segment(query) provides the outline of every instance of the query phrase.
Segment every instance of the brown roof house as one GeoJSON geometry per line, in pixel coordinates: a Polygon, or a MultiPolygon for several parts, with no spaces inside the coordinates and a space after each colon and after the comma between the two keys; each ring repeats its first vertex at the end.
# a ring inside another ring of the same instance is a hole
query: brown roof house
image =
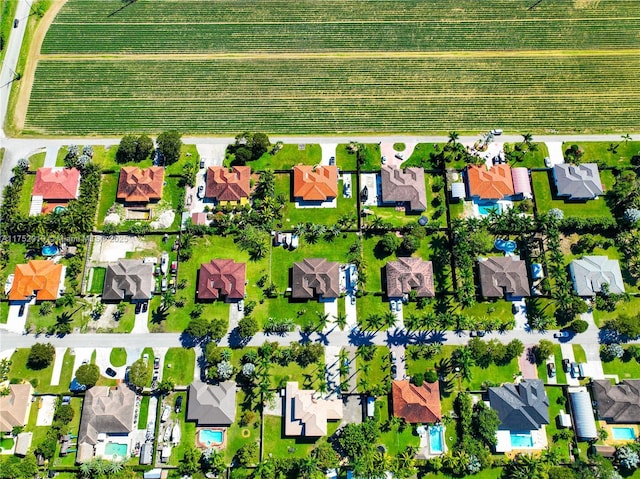
{"type": "Polygon", "coordinates": [[[207,263],[201,264],[198,275],[198,279],[197,298],[203,300],[216,300],[220,299],[235,300],[241,300],[245,297],[246,263],[237,263],[231,259],[215,259],[207,263]]]}
{"type": "Polygon", "coordinates": [[[407,380],[397,380],[392,382],[392,393],[393,415],[404,419],[409,423],[435,423],[441,420],[441,410],[439,384],[437,381],[433,383],[425,383],[421,386],[417,386],[411,383],[407,380]]]}
{"type": "Polygon", "coordinates": [[[427,202],[424,172],[423,168],[407,168],[403,170],[384,165],[381,170],[381,179],[382,201],[384,203],[404,202],[407,206],[407,211],[414,212],[426,211],[427,207],[427,202]]]}
{"type": "Polygon", "coordinates": [[[341,400],[337,399],[321,399],[316,391],[310,390],[300,390],[297,382],[287,382],[285,392],[284,423],[286,436],[320,437],[327,435],[327,421],[338,420],[343,419],[343,404],[341,400]]]}
{"type": "Polygon", "coordinates": [[[232,381],[227,381],[214,385],[207,384],[200,381],[195,381],[188,386],[188,398],[186,420],[197,422],[197,426],[209,425],[228,426],[232,424],[235,420],[236,408],[236,383],[232,381]]]}
{"type": "Polygon", "coordinates": [[[87,460],[93,458],[87,452],[102,439],[101,435],[112,436],[128,436],[134,428],[134,415],[136,394],[126,386],[121,384],[114,389],[107,386],[95,386],[87,391],[84,399],[77,443],[79,451],[83,447],[83,454],[77,456],[77,460],[87,460]]]}
{"type": "Polygon", "coordinates": [[[433,297],[435,294],[432,262],[416,258],[406,257],[408,258],[399,258],[398,261],[388,262],[385,267],[387,296],[390,298],[395,298],[402,297],[415,289],[418,297],[433,297]]]}
{"type": "Polygon", "coordinates": [[[293,196],[295,201],[314,202],[321,202],[330,201],[336,198],[338,191],[337,170],[337,166],[318,166],[298,165],[293,167],[293,196]]]}
{"type": "Polygon", "coordinates": [[[9,301],[26,301],[31,300],[34,295],[37,301],[52,300],[56,300],[64,288],[64,279],[66,267],[60,264],[47,260],[32,260],[25,264],[17,264],[14,274],[14,280],[9,295],[9,301]]]}
{"type": "Polygon", "coordinates": [[[319,258],[309,258],[302,261],[294,263],[292,270],[292,297],[302,299],[311,299],[315,297],[326,298],[337,298],[340,294],[340,264],[336,262],[330,262],[325,259],[319,258]]]}
{"type": "Polygon", "coordinates": [[[109,265],[106,271],[102,299],[105,301],[114,301],[129,300],[133,302],[138,301],[145,301],[151,298],[153,287],[153,264],[144,262],[137,259],[121,259],[117,263],[109,265]]]}
{"type": "Polygon", "coordinates": [[[117,193],[117,199],[126,203],[147,203],[157,201],[162,198],[162,194],[164,182],[164,169],[161,167],[151,167],[142,169],[138,167],[122,167],[120,171],[117,193]]]}
{"type": "Polygon", "coordinates": [[[469,196],[473,198],[491,200],[497,200],[512,197],[515,193],[512,175],[510,165],[506,164],[493,165],[489,170],[485,165],[469,165],[466,169],[466,177],[469,196]]]}
{"type": "Polygon", "coordinates": [[[28,421],[31,402],[33,391],[31,384],[28,383],[24,384],[9,384],[9,394],[5,396],[0,396],[0,432],[11,432],[14,426],[25,426],[28,421]]]}
{"type": "Polygon", "coordinates": [[[603,420],[609,423],[627,424],[640,423],[640,380],[624,380],[614,386],[609,379],[592,381],[592,390],[597,406],[599,419],[603,420]]]}
{"type": "Polygon", "coordinates": [[[530,296],[530,290],[525,261],[521,260],[516,256],[502,256],[498,257],[479,258],[478,263],[481,295],[485,297],[502,297],[506,295],[508,297],[526,297],[530,296]]]}
{"type": "Polygon", "coordinates": [[[233,166],[230,171],[227,167],[216,166],[207,168],[206,181],[205,197],[221,203],[230,203],[245,204],[248,199],[250,191],[250,184],[251,168],[247,166],[233,166]]]}

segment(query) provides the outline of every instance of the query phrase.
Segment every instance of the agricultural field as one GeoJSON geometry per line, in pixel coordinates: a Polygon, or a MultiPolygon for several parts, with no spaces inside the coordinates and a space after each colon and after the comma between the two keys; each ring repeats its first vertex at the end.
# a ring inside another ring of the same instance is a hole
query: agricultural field
{"type": "Polygon", "coordinates": [[[226,0],[162,1],[140,0],[126,4],[118,0],[69,0],[56,17],[42,44],[26,117],[16,119],[16,126],[26,134],[109,134],[177,128],[187,133],[235,133],[251,125],[253,130],[296,134],[364,132],[430,132],[483,130],[496,123],[506,130],[541,132],[605,131],[632,130],[640,110],[640,56],[637,29],[640,1],[571,2],[566,0],[546,1],[532,9],[517,0],[501,0],[488,5],[470,0],[455,1],[457,8],[443,9],[440,2],[336,0],[318,3],[304,0],[292,11],[290,3],[278,0],[240,4],[226,0]]]}

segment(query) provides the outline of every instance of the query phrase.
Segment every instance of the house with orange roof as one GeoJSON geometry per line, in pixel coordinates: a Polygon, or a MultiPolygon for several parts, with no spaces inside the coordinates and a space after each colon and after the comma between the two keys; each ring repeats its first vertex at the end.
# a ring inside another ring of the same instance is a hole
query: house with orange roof
{"type": "Polygon", "coordinates": [[[424,424],[429,423],[433,424],[440,421],[442,417],[441,410],[439,385],[438,381],[430,383],[425,382],[422,386],[417,386],[406,380],[397,380],[392,382],[392,397],[393,415],[402,418],[409,423],[420,423],[424,424]]]}
{"type": "Polygon", "coordinates": [[[80,173],[78,169],[74,168],[43,168],[37,169],[34,185],[32,191],[32,202],[41,208],[35,208],[33,214],[48,213],[52,211],[59,206],[67,206],[69,200],[77,199],[79,194],[80,180],[80,173]]]}
{"type": "Polygon", "coordinates": [[[496,164],[489,169],[484,165],[468,165],[466,169],[466,175],[467,189],[471,198],[482,200],[495,200],[508,199],[515,195],[514,186],[510,164],[496,164]]]}
{"type": "Polygon", "coordinates": [[[314,203],[332,201],[337,197],[338,191],[337,170],[337,166],[320,166],[298,165],[293,167],[293,196],[295,201],[310,202],[314,203]]]}
{"type": "Polygon", "coordinates": [[[161,167],[142,168],[130,166],[121,168],[119,178],[117,193],[117,199],[125,203],[144,204],[151,202],[159,201],[162,197],[164,181],[164,169],[161,167]]]}
{"type": "Polygon", "coordinates": [[[216,166],[207,168],[206,181],[205,198],[210,199],[222,204],[226,204],[230,203],[237,204],[246,204],[250,193],[250,186],[251,168],[247,166],[235,166],[230,169],[220,166],[216,166]]]}
{"type": "Polygon", "coordinates": [[[60,297],[60,294],[64,287],[65,266],[48,260],[32,260],[25,264],[20,264],[16,265],[13,284],[9,293],[9,301],[30,301],[34,296],[37,301],[54,300],[60,297]]]}

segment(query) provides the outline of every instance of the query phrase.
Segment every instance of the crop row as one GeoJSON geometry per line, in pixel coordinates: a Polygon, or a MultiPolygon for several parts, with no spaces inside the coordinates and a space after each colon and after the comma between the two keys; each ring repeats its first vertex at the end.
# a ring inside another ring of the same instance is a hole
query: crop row
{"type": "Polygon", "coordinates": [[[635,131],[640,113],[640,57],[606,57],[583,57],[567,62],[560,58],[508,58],[485,61],[440,59],[418,62],[413,59],[315,59],[311,61],[234,60],[200,61],[41,61],[38,66],[25,126],[25,131],[71,134],[103,133],[114,134],[130,131],[159,130],[170,127],[193,133],[233,133],[247,128],[286,133],[321,133],[370,131],[417,132],[482,129],[497,124],[504,128],[538,131],[554,128],[561,131],[592,130],[635,131]]]}
{"type": "Polygon", "coordinates": [[[55,20],[61,23],[129,23],[146,22],[160,23],[243,22],[251,24],[267,21],[314,22],[350,20],[423,20],[446,21],[493,19],[523,20],[553,18],[562,19],[636,17],[640,8],[640,2],[636,0],[600,0],[594,8],[575,8],[575,0],[546,0],[533,9],[527,9],[531,3],[520,0],[497,0],[489,2],[480,2],[476,0],[456,0],[454,8],[438,0],[322,0],[299,0],[293,4],[288,0],[266,0],[243,2],[232,0],[139,0],[123,7],[123,0],[69,0],[55,20]]]}
{"type": "Polygon", "coordinates": [[[395,22],[355,23],[246,24],[155,24],[145,25],[123,24],[53,24],[47,34],[42,49],[43,54],[143,53],[269,52],[368,51],[433,51],[595,49],[640,48],[638,33],[640,18],[611,21],[604,19],[594,19],[582,22],[552,21],[477,21],[471,24],[430,21],[408,24],[395,22]]]}

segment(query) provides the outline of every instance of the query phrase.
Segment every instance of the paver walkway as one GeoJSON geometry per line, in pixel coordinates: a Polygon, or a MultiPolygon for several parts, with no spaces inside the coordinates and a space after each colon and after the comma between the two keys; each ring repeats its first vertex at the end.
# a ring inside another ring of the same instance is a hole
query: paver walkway
{"type": "Polygon", "coordinates": [[[522,355],[519,357],[518,362],[520,370],[524,379],[537,379],[538,375],[537,368],[534,362],[532,362],[530,358],[532,357],[531,349],[534,345],[530,343],[529,345],[525,345],[525,349],[522,355]]]}
{"type": "Polygon", "coordinates": [[[55,386],[59,385],[60,377],[62,369],[64,358],[65,353],[67,349],[66,347],[56,347],[55,350],[55,357],[52,372],[51,383],[50,381],[51,386],[55,386]]]}

